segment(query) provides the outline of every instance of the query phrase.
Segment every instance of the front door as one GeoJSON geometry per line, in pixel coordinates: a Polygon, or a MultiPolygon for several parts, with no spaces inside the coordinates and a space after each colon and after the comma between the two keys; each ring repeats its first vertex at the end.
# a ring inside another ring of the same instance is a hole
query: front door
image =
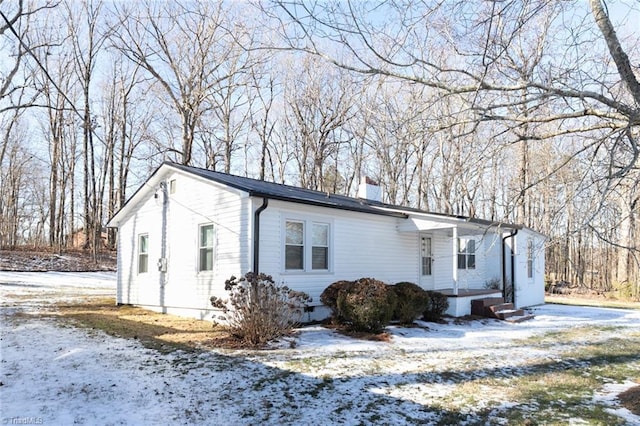
{"type": "Polygon", "coordinates": [[[420,235],[420,283],[423,288],[428,289],[434,289],[433,272],[433,262],[432,239],[431,235],[420,235]]]}

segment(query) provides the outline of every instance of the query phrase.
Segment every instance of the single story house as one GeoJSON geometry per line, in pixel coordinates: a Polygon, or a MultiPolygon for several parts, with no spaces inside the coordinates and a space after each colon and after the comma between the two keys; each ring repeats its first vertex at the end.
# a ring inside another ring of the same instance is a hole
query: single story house
{"type": "Polygon", "coordinates": [[[117,303],[138,305],[152,310],[200,318],[211,318],[214,313],[209,301],[212,295],[225,297],[224,283],[229,277],[255,271],[267,273],[277,282],[307,293],[314,299],[306,320],[325,318],[330,312],[321,304],[319,296],[334,281],[371,277],[390,283],[405,281],[417,283],[425,289],[441,291],[449,296],[449,315],[461,316],[469,313],[472,298],[507,295],[518,308],[544,303],[544,236],[522,226],[459,216],[433,213],[380,202],[380,188],[367,179],[360,185],[358,198],[332,194],[247,178],[168,162],[164,162],[110,221],[108,227],[118,227],[117,303]]]}

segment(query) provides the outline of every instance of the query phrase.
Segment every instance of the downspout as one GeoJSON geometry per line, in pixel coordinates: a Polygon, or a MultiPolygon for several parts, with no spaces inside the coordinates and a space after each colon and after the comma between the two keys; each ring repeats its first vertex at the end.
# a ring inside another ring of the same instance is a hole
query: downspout
{"type": "Polygon", "coordinates": [[[165,300],[166,295],[165,292],[166,291],[165,287],[167,283],[167,246],[168,208],[168,191],[166,181],[161,181],[160,185],[162,196],[161,236],[160,259],[158,259],[157,267],[159,272],[160,290],[160,304],[163,313],[166,313],[165,300]]]}
{"type": "MultiPolygon", "coordinates": [[[[502,279],[503,287],[502,291],[503,295],[503,298],[506,298],[506,285],[507,281],[506,270],[506,261],[505,257],[506,239],[515,237],[514,236],[518,233],[518,229],[513,229],[510,234],[502,238],[502,253],[501,251],[502,259],[501,265],[502,267],[502,279]]],[[[513,246],[511,249],[511,263],[512,293],[513,302],[515,303],[515,279],[514,274],[515,270],[514,263],[513,246]]]]}
{"type": "Polygon", "coordinates": [[[267,208],[268,204],[268,198],[264,197],[262,205],[254,212],[254,226],[253,233],[254,237],[253,258],[253,272],[258,275],[259,272],[259,258],[260,224],[260,214],[267,208]]]}

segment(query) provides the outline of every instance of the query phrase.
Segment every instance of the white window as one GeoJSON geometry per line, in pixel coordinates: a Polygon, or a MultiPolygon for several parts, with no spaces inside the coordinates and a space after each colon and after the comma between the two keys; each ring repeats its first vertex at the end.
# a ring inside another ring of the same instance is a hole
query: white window
{"type": "Polygon", "coordinates": [[[214,255],[214,228],[213,224],[205,224],[199,226],[199,252],[198,271],[213,271],[214,255]]]}
{"type": "Polygon", "coordinates": [[[529,278],[533,278],[533,267],[534,259],[533,246],[533,242],[530,238],[527,241],[527,277],[529,278]]]}
{"type": "Polygon", "coordinates": [[[422,276],[428,276],[432,275],[432,241],[430,237],[424,237],[424,235],[421,239],[421,272],[422,276]]]}
{"type": "Polygon", "coordinates": [[[312,223],[312,270],[329,270],[329,265],[328,259],[329,251],[329,225],[322,223],[312,223]]]}
{"type": "Polygon", "coordinates": [[[286,271],[328,271],[330,268],[330,243],[331,239],[330,230],[330,224],[321,222],[286,219],[285,224],[284,259],[284,267],[286,271]]]}
{"type": "Polygon", "coordinates": [[[138,273],[140,274],[148,272],[148,238],[149,240],[148,234],[140,234],[138,237],[138,273]]]}
{"type": "Polygon", "coordinates": [[[304,270],[304,222],[292,221],[286,221],[285,257],[285,270],[304,270]]]}
{"type": "Polygon", "coordinates": [[[176,181],[175,179],[171,179],[169,183],[169,192],[170,194],[174,194],[176,191],[176,181]]]}
{"type": "Polygon", "coordinates": [[[458,262],[458,269],[476,269],[476,243],[474,239],[467,239],[459,238],[458,241],[458,254],[457,258],[458,262]]]}

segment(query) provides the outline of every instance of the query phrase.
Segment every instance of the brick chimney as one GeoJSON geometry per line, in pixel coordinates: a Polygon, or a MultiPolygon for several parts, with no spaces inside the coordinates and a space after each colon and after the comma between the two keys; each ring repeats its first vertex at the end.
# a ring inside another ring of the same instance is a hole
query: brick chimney
{"type": "Polygon", "coordinates": [[[358,197],[361,198],[373,201],[381,202],[382,198],[382,191],[379,183],[373,180],[367,176],[363,176],[361,180],[358,190],[358,197]]]}

